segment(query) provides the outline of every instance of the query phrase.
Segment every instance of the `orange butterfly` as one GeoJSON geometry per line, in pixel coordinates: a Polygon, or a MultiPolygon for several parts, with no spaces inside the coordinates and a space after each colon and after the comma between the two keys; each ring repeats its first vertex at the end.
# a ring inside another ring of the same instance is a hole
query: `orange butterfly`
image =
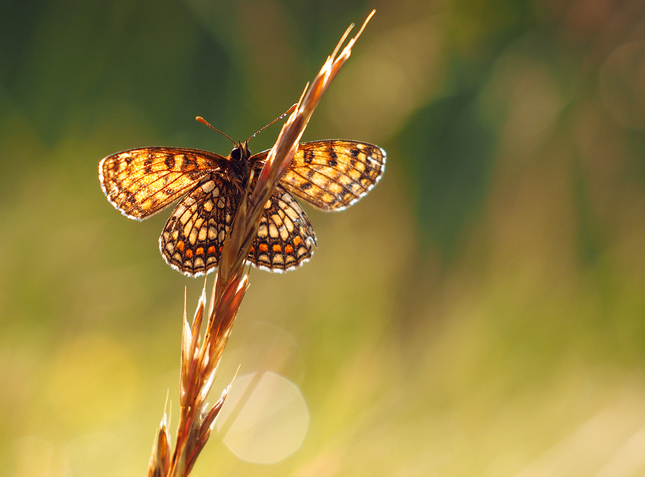
{"type": "MultiPolygon", "coordinates": [[[[251,156],[247,141],[236,143],[228,157],[199,149],[156,147],[137,148],[107,156],[99,163],[99,177],[102,188],[109,201],[128,218],[143,220],[155,214],[181,198],[162,231],[159,242],[161,254],[171,267],[189,276],[198,276],[209,272],[217,267],[224,243],[249,180],[257,176],[267,157],[268,150],[251,156]]],[[[261,269],[276,272],[292,270],[310,259],[316,241],[313,228],[305,213],[292,194],[325,211],[339,211],[357,202],[381,179],[385,167],[386,153],[380,147],[366,143],[343,140],[327,140],[300,144],[291,164],[265,207],[256,238],[249,252],[248,261],[261,269]]]]}

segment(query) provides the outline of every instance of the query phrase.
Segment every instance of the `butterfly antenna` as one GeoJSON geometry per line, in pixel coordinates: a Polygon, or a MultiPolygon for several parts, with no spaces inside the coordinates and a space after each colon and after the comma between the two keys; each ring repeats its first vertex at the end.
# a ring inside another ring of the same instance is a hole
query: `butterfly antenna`
{"type": "Polygon", "coordinates": [[[201,116],[197,116],[195,120],[207,126],[230,140],[233,144],[237,144],[231,137],[219,130],[214,127],[209,123],[202,117],[201,116]]]}
{"type": "Polygon", "coordinates": [[[263,127],[251,136],[247,141],[253,138],[262,131],[275,123],[283,118],[288,114],[292,112],[297,106],[297,104],[293,104],[288,110],[268,124],[263,127]]]}

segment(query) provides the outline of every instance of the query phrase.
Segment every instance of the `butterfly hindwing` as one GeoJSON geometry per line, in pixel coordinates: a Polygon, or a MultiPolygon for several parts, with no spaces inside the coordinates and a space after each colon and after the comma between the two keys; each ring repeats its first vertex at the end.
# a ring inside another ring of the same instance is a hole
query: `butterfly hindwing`
{"type": "Polygon", "coordinates": [[[248,256],[248,260],[259,268],[275,272],[282,272],[294,269],[310,259],[315,243],[315,233],[305,213],[295,199],[279,184],[264,208],[256,237],[248,256]]]}
{"type": "Polygon", "coordinates": [[[238,204],[239,196],[232,186],[217,173],[207,176],[184,198],[179,202],[166,224],[159,239],[160,250],[167,263],[172,267],[189,276],[197,276],[207,273],[218,265],[223,245],[233,220],[238,204]]]}

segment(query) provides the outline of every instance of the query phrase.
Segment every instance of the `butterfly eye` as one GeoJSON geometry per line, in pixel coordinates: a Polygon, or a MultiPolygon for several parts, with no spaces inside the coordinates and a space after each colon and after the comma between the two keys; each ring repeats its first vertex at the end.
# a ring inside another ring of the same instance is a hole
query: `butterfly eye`
{"type": "Polygon", "coordinates": [[[234,148],[231,152],[230,156],[232,160],[238,161],[241,157],[241,153],[239,148],[234,148]]]}

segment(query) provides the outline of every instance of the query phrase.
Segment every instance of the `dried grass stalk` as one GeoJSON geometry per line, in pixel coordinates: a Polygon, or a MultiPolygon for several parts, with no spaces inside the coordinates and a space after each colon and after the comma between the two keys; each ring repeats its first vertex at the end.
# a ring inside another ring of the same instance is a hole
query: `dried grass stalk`
{"type": "Polygon", "coordinates": [[[203,340],[199,340],[206,309],[206,297],[205,284],[191,326],[184,311],[181,356],[180,394],[181,409],[174,451],[170,451],[170,440],[165,412],[158,432],[150,461],[148,476],[173,477],[188,476],[212,431],[214,421],[228,393],[228,387],[214,406],[210,407],[206,400],[212,386],[217,368],[242,300],[248,287],[249,270],[246,260],[251,246],[256,236],[263,209],[284,173],[289,167],[302,135],[315,108],[331,82],[350,55],[352,47],[375,12],[372,11],[357,34],[340,50],[354,25],[348,28],[335,49],[311,84],[306,87],[298,103],[281,130],[275,144],[270,151],[265,164],[259,175],[256,185],[249,197],[249,189],[243,197],[249,198],[240,204],[233,222],[230,233],[225,242],[209,303],[206,328],[203,340]]]}

